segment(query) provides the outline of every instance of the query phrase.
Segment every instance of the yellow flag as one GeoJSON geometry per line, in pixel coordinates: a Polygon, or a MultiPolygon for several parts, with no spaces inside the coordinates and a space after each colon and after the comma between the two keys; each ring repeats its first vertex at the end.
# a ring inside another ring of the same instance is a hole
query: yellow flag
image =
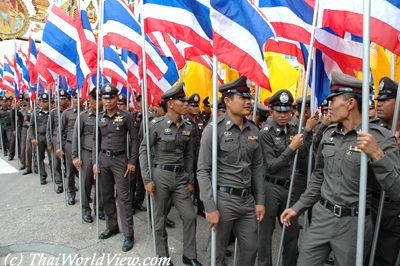
{"type": "Polygon", "coordinates": [[[239,72],[229,67],[228,65],[221,63],[221,73],[220,73],[222,78],[223,78],[225,83],[228,83],[233,81],[239,78],[239,72]]]}
{"type": "Polygon", "coordinates": [[[183,71],[183,80],[185,84],[186,94],[189,98],[189,96],[195,93],[199,94],[201,99],[200,104],[202,107],[202,100],[208,96],[210,98],[210,102],[212,102],[212,71],[204,66],[196,62],[188,61],[183,71]]]}
{"type": "Polygon", "coordinates": [[[288,89],[292,94],[295,99],[296,97],[296,93],[297,83],[299,79],[300,75],[299,69],[297,70],[286,60],[282,54],[275,53],[271,52],[265,52],[264,55],[267,64],[269,75],[271,88],[272,92],[271,92],[266,89],[260,89],[260,102],[264,103],[265,99],[270,97],[277,91],[281,89],[288,89]]]}

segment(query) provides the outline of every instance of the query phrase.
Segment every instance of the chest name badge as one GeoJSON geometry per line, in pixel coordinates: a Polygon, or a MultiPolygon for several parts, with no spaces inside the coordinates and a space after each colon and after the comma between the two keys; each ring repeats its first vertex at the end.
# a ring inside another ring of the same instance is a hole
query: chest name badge
{"type": "Polygon", "coordinates": [[[226,131],[225,130],[224,135],[227,137],[232,135],[232,132],[226,131]]]}
{"type": "Polygon", "coordinates": [[[172,132],[170,128],[166,128],[165,130],[164,128],[164,135],[172,135],[172,132]]]}
{"type": "Polygon", "coordinates": [[[182,131],[182,135],[185,136],[190,136],[191,132],[189,131],[184,131],[186,130],[182,131]]]}

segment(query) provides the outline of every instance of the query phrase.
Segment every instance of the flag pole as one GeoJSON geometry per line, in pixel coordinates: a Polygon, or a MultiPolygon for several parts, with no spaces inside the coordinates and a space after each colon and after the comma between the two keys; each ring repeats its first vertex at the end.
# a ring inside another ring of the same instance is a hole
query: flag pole
{"type": "MultiPolygon", "coordinates": [[[[84,223],[83,218],[83,186],[82,173],[81,169],[83,168],[80,168],[78,172],[79,183],[80,187],[79,189],[80,199],[80,208],[81,220],[82,224],[84,223]]],[[[81,102],[80,104],[81,98],[81,91],[78,87],[77,89],[77,132],[81,132],[80,125],[80,118],[81,110],[80,111],[81,102]]],[[[81,138],[80,134],[77,134],[78,155],[78,159],[81,163],[81,138]]]]}
{"type": "MultiPolygon", "coordinates": [[[[310,105],[311,115],[314,115],[317,110],[316,109],[316,101],[315,97],[316,83],[316,50],[317,49],[313,48],[313,59],[312,76],[313,78],[311,86],[310,97],[310,105]]],[[[310,146],[308,158],[307,173],[307,185],[309,184],[311,176],[312,171],[313,153],[313,146],[314,138],[312,138],[311,144],[310,146]]],[[[308,216],[309,210],[307,209],[304,214],[304,219],[303,227],[304,231],[307,231],[310,223],[309,224],[308,216]]]]}
{"type": "MultiPolygon", "coordinates": [[[[142,50],[143,77],[142,90],[142,97],[143,127],[144,132],[143,136],[144,136],[146,140],[147,152],[148,167],[149,171],[150,179],[152,179],[151,163],[150,148],[150,144],[148,128],[149,127],[148,114],[148,101],[147,84],[146,53],[145,47],[146,47],[144,20],[144,4],[141,0],[141,12],[142,16],[141,27],[142,39],[143,43],[142,50]]],[[[154,249],[155,255],[156,253],[155,229],[154,227],[155,223],[154,220],[153,199],[149,196],[150,200],[150,211],[151,217],[152,233],[154,249]]]]}
{"type": "MultiPolygon", "coordinates": [[[[368,127],[369,119],[368,115],[369,105],[369,76],[370,66],[370,10],[371,4],[370,0],[364,0],[363,4],[363,66],[362,98],[362,122],[361,127],[363,132],[368,132],[368,127]]],[[[359,195],[359,208],[357,231],[356,266],[362,266],[364,257],[364,240],[366,205],[367,172],[367,156],[365,152],[361,152],[360,174],[359,195]]]]}
{"type": "MultiPolygon", "coordinates": [[[[310,46],[310,51],[307,62],[306,74],[305,75],[305,80],[303,80],[302,97],[302,102],[299,121],[298,126],[298,130],[297,134],[302,134],[302,126],[304,117],[306,102],[307,89],[307,85],[309,81],[311,69],[311,62],[313,55],[313,50],[315,39],[315,33],[316,25],[319,9],[319,0],[315,0],[315,5],[313,17],[313,21],[311,33],[310,46]]],[[[291,196],[293,188],[294,179],[298,157],[299,153],[297,149],[294,159],[292,167],[287,199],[286,208],[290,207],[291,196]]],[[[284,238],[286,230],[286,226],[282,227],[280,242],[279,246],[278,257],[276,265],[279,266],[281,265],[281,259],[282,255],[284,238]]]]}
{"type": "Polygon", "coordinates": [[[19,141],[18,136],[18,108],[17,97],[14,97],[15,103],[15,150],[17,161],[18,169],[20,165],[19,157],[18,142],[19,141]]]}
{"type": "Polygon", "coordinates": [[[391,74],[390,76],[393,81],[395,77],[395,67],[396,69],[395,62],[395,54],[393,53],[391,53],[391,74]]]}
{"type": "MultiPolygon", "coordinates": [[[[59,94],[59,78],[57,74],[56,83],[57,103],[58,107],[57,109],[58,129],[58,134],[60,146],[60,149],[62,144],[61,129],[60,125],[61,119],[60,101],[59,94]]],[[[65,201],[66,207],[67,205],[67,191],[66,182],[64,174],[65,174],[64,169],[64,158],[62,155],[60,159],[61,167],[61,176],[63,184],[63,188],[65,201]]]]}
{"type": "Polygon", "coordinates": [[[4,156],[5,153],[3,141],[2,130],[2,128],[0,124],[0,136],[1,148],[4,156]]]}
{"type": "Polygon", "coordinates": [[[253,122],[256,122],[257,106],[258,103],[259,105],[260,91],[260,86],[258,85],[256,86],[255,97],[253,109],[253,117],[252,115],[253,122]]]}
{"type": "MultiPolygon", "coordinates": [[[[53,189],[54,193],[56,191],[55,184],[55,178],[54,167],[53,167],[55,162],[55,158],[53,156],[53,152],[49,153],[49,160],[52,159],[49,162],[50,169],[52,177],[53,189]]],[[[48,88],[49,94],[49,102],[50,104],[49,111],[50,131],[52,135],[53,130],[52,129],[52,125],[50,117],[51,111],[51,98],[52,100],[50,89],[49,90],[48,88]]],[[[47,151],[50,144],[51,145],[50,143],[46,143],[47,147],[46,146],[47,151]]],[[[49,88],[49,86],[47,87],[49,88]]]]}
{"type": "MultiPolygon", "coordinates": [[[[41,173],[39,165],[39,156],[38,141],[37,124],[37,115],[36,104],[38,100],[38,98],[40,83],[39,85],[40,79],[40,75],[38,75],[37,87],[35,96],[34,109],[34,116],[35,134],[35,138],[37,142],[36,147],[36,151],[37,167],[39,175],[39,179],[40,181],[41,173]]],[[[34,161],[34,158],[33,159],[34,161]]]]}
{"type": "MultiPolygon", "coordinates": [[[[217,157],[218,127],[218,103],[217,105],[218,99],[218,93],[217,89],[218,85],[217,76],[217,67],[218,61],[216,55],[213,55],[213,89],[212,93],[213,99],[212,122],[213,120],[212,127],[212,188],[214,201],[217,206],[217,157]]],[[[216,231],[211,229],[211,266],[216,266],[216,231]]]]}
{"type": "Polygon", "coordinates": [[[103,59],[103,48],[102,50],[103,40],[102,31],[104,12],[104,0],[100,0],[99,7],[99,25],[98,30],[97,65],[96,89],[96,119],[95,142],[96,140],[95,147],[95,162],[97,173],[93,173],[96,177],[96,186],[95,184],[96,192],[96,221],[97,237],[99,234],[99,187],[98,162],[99,140],[99,98],[100,76],[101,72],[100,65],[103,59]]]}

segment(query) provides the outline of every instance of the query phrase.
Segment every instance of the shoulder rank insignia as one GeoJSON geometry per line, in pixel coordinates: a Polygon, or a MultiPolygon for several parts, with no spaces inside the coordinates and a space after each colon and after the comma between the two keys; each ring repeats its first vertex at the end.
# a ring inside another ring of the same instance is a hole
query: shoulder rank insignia
{"type": "Polygon", "coordinates": [[[183,132],[182,130],[182,135],[185,136],[190,136],[191,135],[191,131],[184,130],[183,132]]]}
{"type": "Polygon", "coordinates": [[[114,122],[123,122],[123,116],[116,116],[114,122]]]}

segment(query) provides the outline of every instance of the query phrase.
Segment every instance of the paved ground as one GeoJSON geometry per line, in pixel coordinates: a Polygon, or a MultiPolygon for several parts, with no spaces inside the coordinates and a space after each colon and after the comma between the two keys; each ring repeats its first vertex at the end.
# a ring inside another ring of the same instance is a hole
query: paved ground
{"type": "MultiPolygon", "coordinates": [[[[0,265],[61,265],[61,259],[67,259],[65,265],[116,265],[124,259],[137,257],[141,264],[146,257],[154,256],[152,237],[149,233],[146,212],[134,214],[135,244],[134,249],[126,253],[121,251],[123,236],[119,234],[107,240],[98,240],[98,236],[96,223],[86,224],[81,222],[79,207],[79,197],[75,206],[66,205],[63,194],[57,194],[53,192],[53,185],[49,176],[47,185],[41,186],[39,180],[39,176],[31,174],[24,176],[18,171],[17,160],[9,162],[0,155],[0,265]],[[91,258],[92,264],[85,264],[81,261],[85,258],[91,258]]],[[[181,259],[182,249],[182,231],[179,216],[173,207],[170,216],[177,223],[177,227],[173,229],[168,229],[170,253],[175,265],[182,265],[181,259]]],[[[205,252],[209,239],[208,227],[204,219],[198,216],[197,244],[198,256],[199,261],[205,264],[205,252]]],[[[105,229],[105,221],[99,221],[99,233],[105,229]]],[[[233,258],[227,258],[227,265],[233,265],[233,258]]],[[[279,232],[276,233],[274,242],[278,243],[277,239],[279,232]]],[[[130,264],[134,261],[125,261],[125,266],[130,264]]],[[[233,251],[233,245],[229,248],[233,251]]]]}

